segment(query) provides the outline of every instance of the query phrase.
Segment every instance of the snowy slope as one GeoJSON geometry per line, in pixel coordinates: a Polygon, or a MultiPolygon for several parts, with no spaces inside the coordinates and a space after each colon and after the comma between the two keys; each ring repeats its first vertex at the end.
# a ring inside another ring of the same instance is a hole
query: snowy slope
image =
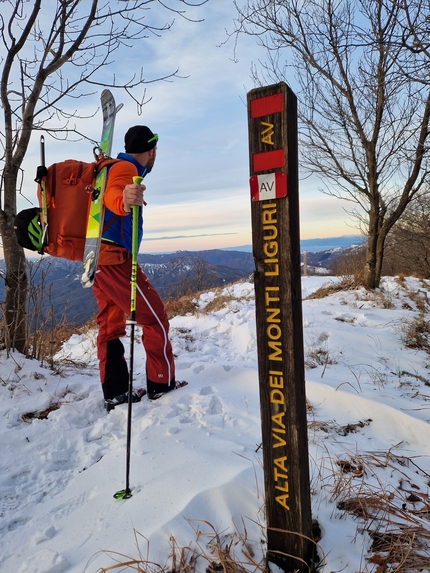
{"type": "MultiPolygon", "coordinates": [[[[98,380],[94,333],[72,337],[64,347],[56,373],[16,354],[8,359],[0,353],[0,429],[2,436],[0,463],[0,572],[10,573],[92,573],[140,555],[162,566],[168,562],[172,541],[182,548],[197,541],[204,551],[216,531],[225,540],[235,532],[244,535],[258,562],[264,551],[263,477],[261,467],[261,438],[254,315],[253,285],[246,283],[225,289],[230,300],[219,312],[205,313],[204,308],[218,293],[208,292],[199,299],[200,312],[196,316],[176,317],[171,321],[171,335],[177,362],[177,378],[187,380],[190,384],[156,402],[143,401],[133,406],[131,473],[132,499],[115,502],[112,494],[125,486],[126,405],[106,415],[98,380]],[[54,405],[59,406],[43,420],[35,416],[54,405]]],[[[430,393],[429,356],[422,350],[406,348],[402,340],[407,321],[419,315],[418,309],[426,305],[428,285],[414,278],[402,282],[385,278],[380,292],[347,291],[316,299],[306,298],[320,286],[336,279],[309,277],[302,282],[309,428],[309,441],[313,516],[322,528],[319,553],[323,558],[322,571],[377,571],[378,564],[365,560],[376,553],[369,531],[388,518],[387,509],[372,522],[362,519],[379,495],[385,496],[394,521],[429,529],[430,502],[428,496],[430,475],[429,410],[430,393]],[[355,511],[345,504],[358,498],[368,504],[355,511]]],[[[135,344],[135,386],[144,381],[145,356],[141,344],[135,344]]],[[[422,550],[423,557],[429,561],[428,549],[422,550]]]]}

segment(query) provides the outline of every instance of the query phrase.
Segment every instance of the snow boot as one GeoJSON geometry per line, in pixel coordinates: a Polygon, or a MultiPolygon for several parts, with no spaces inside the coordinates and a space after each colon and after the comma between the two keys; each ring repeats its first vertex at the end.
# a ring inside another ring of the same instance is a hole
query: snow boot
{"type": "Polygon", "coordinates": [[[166,391],[162,392],[156,392],[150,391],[147,393],[148,399],[152,401],[160,398],[172,390],[186,386],[189,383],[185,381],[175,381],[175,385],[167,388],[166,391]]]}
{"type": "MultiPolygon", "coordinates": [[[[108,413],[115,408],[115,406],[126,403],[128,403],[128,391],[122,394],[113,398],[104,400],[105,408],[108,413]]],[[[138,389],[132,389],[132,402],[134,403],[139,402],[146,393],[146,391],[143,387],[138,389]]]]}

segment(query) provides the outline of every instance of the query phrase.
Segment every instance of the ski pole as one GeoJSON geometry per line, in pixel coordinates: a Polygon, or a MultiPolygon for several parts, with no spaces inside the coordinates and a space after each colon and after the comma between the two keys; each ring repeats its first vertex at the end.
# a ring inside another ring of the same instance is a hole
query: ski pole
{"type": "MultiPolygon", "coordinates": [[[[125,324],[130,325],[130,359],[129,372],[128,395],[127,437],[126,456],[126,484],[125,489],[119,491],[114,494],[114,499],[128,499],[133,495],[129,486],[130,466],[131,438],[132,404],[133,376],[134,356],[134,344],[136,320],[136,303],[137,281],[137,266],[138,234],[139,208],[137,205],[131,205],[132,217],[132,250],[131,289],[130,312],[130,317],[125,324]]],[[[143,181],[143,177],[136,177],[133,177],[133,183],[139,184],[143,181]]]]}
{"type": "Polygon", "coordinates": [[[36,177],[35,181],[40,185],[40,189],[42,200],[42,248],[48,244],[48,231],[47,208],[46,185],[46,180],[47,170],[45,162],[45,142],[44,137],[45,136],[41,135],[40,140],[40,165],[37,169],[36,177]]]}

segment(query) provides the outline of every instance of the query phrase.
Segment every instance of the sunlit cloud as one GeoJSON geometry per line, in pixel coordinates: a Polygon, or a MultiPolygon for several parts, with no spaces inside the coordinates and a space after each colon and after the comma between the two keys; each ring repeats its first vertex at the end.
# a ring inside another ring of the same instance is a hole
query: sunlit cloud
{"type": "Polygon", "coordinates": [[[205,237],[216,237],[228,235],[234,235],[237,233],[215,233],[209,234],[183,235],[179,235],[167,236],[148,238],[147,236],[146,240],[152,241],[156,240],[165,241],[169,240],[186,239],[191,239],[205,237]]]}

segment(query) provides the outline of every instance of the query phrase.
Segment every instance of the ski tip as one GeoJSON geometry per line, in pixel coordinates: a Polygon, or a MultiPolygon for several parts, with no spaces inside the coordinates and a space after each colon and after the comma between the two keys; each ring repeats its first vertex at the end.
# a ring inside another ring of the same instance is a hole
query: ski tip
{"type": "Polygon", "coordinates": [[[132,497],[132,493],[130,489],[124,489],[118,491],[113,495],[114,499],[120,500],[124,499],[128,499],[132,497]]]}

